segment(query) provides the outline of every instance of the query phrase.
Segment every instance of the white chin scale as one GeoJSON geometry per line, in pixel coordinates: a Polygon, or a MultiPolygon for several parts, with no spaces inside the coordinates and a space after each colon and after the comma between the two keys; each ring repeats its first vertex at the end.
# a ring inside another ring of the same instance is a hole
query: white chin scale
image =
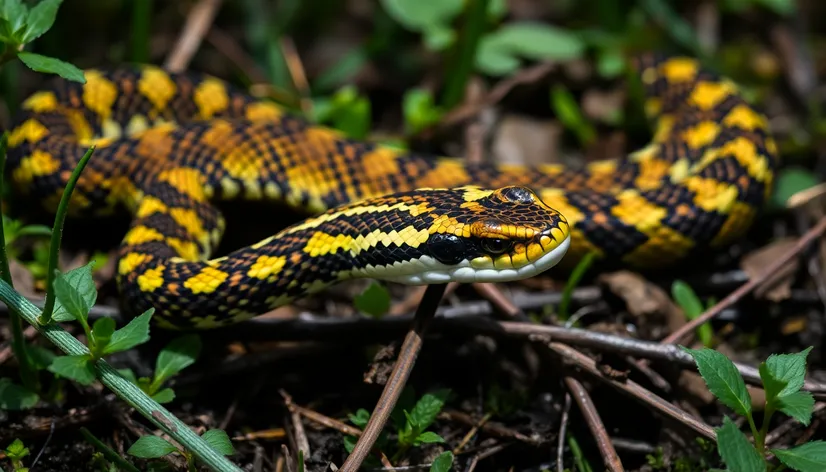
{"type": "Polygon", "coordinates": [[[388,276],[381,274],[388,269],[380,268],[372,268],[369,274],[362,274],[368,277],[408,285],[422,285],[453,282],[466,283],[489,282],[509,282],[533,277],[557,265],[567,252],[571,242],[570,234],[558,246],[535,261],[519,268],[497,269],[477,269],[472,267],[467,259],[455,265],[445,265],[428,256],[423,257],[415,262],[409,261],[411,274],[388,276]]]}

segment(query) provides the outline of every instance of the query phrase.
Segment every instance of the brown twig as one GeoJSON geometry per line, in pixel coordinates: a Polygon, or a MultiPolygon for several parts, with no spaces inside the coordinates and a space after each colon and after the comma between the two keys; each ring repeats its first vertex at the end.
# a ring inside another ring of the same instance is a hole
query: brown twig
{"type": "Polygon", "coordinates": [[[511,429],[498,424],[485,421],[478,421],[471,416],[463,412],[455,411],[443,411],[438,417],[445,420],[458,422],[471,427],[476,427],[483,432],[500,438],[517,440],[535,446],[541,445],[542,441],[530,437],[511,429]]]}
{"type": "Polygon", "coordinates": [[[215,16],[221,4],[221,0],[200,0],[190,11],[187,17],[186,22],[180,35],[170,54],[168,56],[164,66],[167,69],[174,72],[182,72],[187,68],[192,58],[198,49],[202,41],[213,22],[215,16]]]}
{"type": "Polygon", "coordinates": [[[570,414],[571,403],[572,401],[570,393],[565,395],[565,396],[561,419],[560,422],[559,434],[557,442],[557,472],[562,472],[565,470],[563,458],[565,441],[570,414]]]}
{"type": "Polygon", "coordinates": [[[595,440],[602,457],[607,470],[614,471],[624,471],[622,463],[618,455],[611,442],[610,437],[588,392],[580,382],[571,376],[566,376],[564,381],[574,400],[578,405],[595,440]]]}
{"type": "Polygon", "coordinates": [[[491,413],[487,413],[476,423],[471,425],[471,427],[456,447],[452,451],[454,455],[458,455],[483,426],[489,421],[491,417],[491,413]]]}
{"type": "Polygon", "coordinates": [[[786,252],[763,270],[760,275],[750,280],[701,315],[687,323],[673,333],[662,340],[662,344],[675,344],[681,341],[688,342],[688,340],[683,338],[694,333],[696,328],[716,316],[728,307],[738,302],[795,257],[806,249],[811,242],[822,235],[826,230],[826,217],[824,217],[810,230],[799,239],[792,249],[786,252]]]}
{"type": "Polygon", "coordinates": [[[503,450],[509,444],[497,444],[473,456],[466,470],[468,472],[473,472],[475,469],[479,461],[491,456],[503,450]]]}
{"type": "Polygon", "coordinates": [[[556,342],[549,342],[543,340],[549,348],[565,359],[572,362],[579,368],[587,372],[596,378],[635,399],[652,407],[662,414],[675,420],[711,440],[716,440],[716,435],[713,428],[683,411],[629,379],[618,381],[603,375],[598,368],[594,360],[572,348],[566,345],[556,342]]]}
{"type": "Polygon", "coordinates": [[[393,370],[362,434],[359,438],[353,450],[340,469],[343,472],[354,472],[359,469],[384,427],[398,400],[415,363],[423,343],[423,338],[430,321],[434,316],[446,288],[445,284],[429,285],[416,314],[413,326],[408,333],[400,349],[398,358],[393,370]]]}
{"type": "Polygon", "coordinates": [[[302,422],[300,413],[294,408],[292,397],[283,390],[279,390],[279,392],[283,397],[285,405],[290,412],[291,420],[295,434],[295,448],[297,449],[297,453],[301,452],[305,458],[310,456],[309,442],[302,422]]]}
{"type": "Polygon", "coordinates": [[[269,83],[266,73],[246,52],[238,43],[233,36],[225,32],[219,28],[213,26],[207,33],[205,38],[215,49],[226,57],[248,77],[253,83],[269,83]]]}
{"type": "Polygon", "coordinates": [[[310,86],[300,57],[291,38],[283,36],[280,40],[280,46],[293,83],[300,97],[301,111],[307,115],[312,115],[312,101],[310,97],[310,86]]]}
{"type": "Polygon", "coordinates": [[[481,99],[455,109],[445,114],[440,122],[430,127],[425,128],[418,133],[418,138],[425,138],[437,128],[448,127],[468,119],[479,113],[483,109],[500,101],[514,88],[519,85],[538,81],[549,73],[556,67],[557,63],[551,63],[543,62],[522,70],[508,79],[503,80],[498,83],[481,99]]]}
{"type": "MultiPolygon", "coordinates": [[[[574,346],[584,347],[626,355],[677,364],[687,367],[695,367],[695,359],[675,345],[640,340],[575,328],[567,328],[529,323],[511,322],[500,322],[499,325],[507,334],[524,336],[543,335],[560,342],[574,346]]],[[[747,383],[758,386],[762,386],[762,381],[756,368],[741,363],[735,362],[736,367],[747,383]]],[[[804,383],[803,389],[812,393],[817,397],[826,398],[826,384],[808,379],[804,383]]]]}

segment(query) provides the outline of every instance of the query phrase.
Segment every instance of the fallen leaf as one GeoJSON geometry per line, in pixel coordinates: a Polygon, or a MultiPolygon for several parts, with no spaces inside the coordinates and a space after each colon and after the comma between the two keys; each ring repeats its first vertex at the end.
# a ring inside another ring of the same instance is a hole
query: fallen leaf
{"type": "MultiPolygon", "coordinates": [[[[750,280],[760,276],[766,267],[785,253],[792,249],[797,242],[797,238],[784,238],[745,255],[741,261],[741,268],[748,276],[750,280]]],[[[756,298],[778,302],[789,298],[794,277],[799,267],[798,258],[794,258],[775,273],[771,275],[755,289],[754,294],[756,298]]]]}
{"type": "Polygon", "coordinates": [[[618,271],[601,275],[598,279],[600,283],[605,284],[610,291],[625,301],[628,310],[633,316],[651,321],[663,320],[668,332],[674,332],[686,323],[685,316],[680,308],[673,302],[668,294],[659,287],[649,282],[638,274],[630,271],[618,271]]]}
{"type": "Polygon", "coordinates": [[[508,115],[503,118],[493,138],[492,151],[497,162],[501,164],[536,165],[557,162],[559,158],[559,142],[563,129],[557,122],[548,120],[543,121],[515,115],[508,115]]]}

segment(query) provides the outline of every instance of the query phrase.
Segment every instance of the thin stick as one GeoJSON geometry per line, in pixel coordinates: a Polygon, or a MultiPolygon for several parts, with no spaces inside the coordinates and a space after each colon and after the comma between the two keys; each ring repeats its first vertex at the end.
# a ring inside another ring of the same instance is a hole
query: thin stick
{"type": "Polygon", "coordinates": [[[618,381],[605,376],[599,371],[594,360],[567,345],[555,342],[546,342],[547,346],[565,359],[572,362],[579,368],[601,381],[632,397],[633,398],[646,404],[662,414],[675,420],[710,440],[716,440],[716,434],[713,428],[676,407],[669,402],[656,395],[629,379],[618,381]]]}
{"type": "Polygon", "coordinates": [[[377,440],[395,406],[400,395],[412,370],[423,343],[423,338],[430,320],[434,317],[439,304],[446,288],[445,284],[429,285],[425,293],[416,313],[413,326],[406,336],[400,350],[398,358],[385,386],[384,390],[375,407],[367,424],[357,442],[352,452],[339,470],[343,472],[353,472],[357,471],[377,440]]]}
{"type": "Polygon", "coordinates": [[[698,317],[692,320],[661,341],[664,344],[675,344],[681,342],[688,342],[687,336],[692,334],[697,327],[714,317],[730,306],[736,303],[781,269],[786,264],[805,250],[811,242],[826,232],[826,217],[820,219],[817,225],[804,234],[790,250],[785,253],[764,269],[758,276],[751,279],[718,303],[698,317]]]}
{"type": "Polygon", "coordinates": [[[167,58],[165,68],[173,72],[182,72],[187,68],[192,58],[197,51],[203,39],[213,22],[215,16],[221,4],[221,0],[200,0],[190,11],[187,17],[183,30],[178,39],[172,51],[167,58]]]}
{"type": "Polygon", "coordinates": [[[611,439],[588,392],[580,382],[572,377],[566,376],[564,380],[566,385],[575,401],[579,407],[594,438],[602,456],[607,470],[614,471],[623,471],[625,470],[619,457],[612,444],[611,439]]]}
{"type": "MultiPolygon", "coordinates": [[[[568,345],[615,353],[625,356],[641,357],[645,360],[653,360],[675,364],[690,368],[696,368],[695,360],[691,356],[674,345],[635,339],[577,328],[571,328],[515,322],[500,322],[499,326],[509,335],[531,336],[542,335],[568,345]]],[[[747,383],[758,386],[762,386],[762,381],[759,375],[758,369],[752,366],[735,362],[735,366],[747,383]]],[[[826,384],[806,378],[803,389],[812,393],[817,398],[826,398],[826,384]]]]}

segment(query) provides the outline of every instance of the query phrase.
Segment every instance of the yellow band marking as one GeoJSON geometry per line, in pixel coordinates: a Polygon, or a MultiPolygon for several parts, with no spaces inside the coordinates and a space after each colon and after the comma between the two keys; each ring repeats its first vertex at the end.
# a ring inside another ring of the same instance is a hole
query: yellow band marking
{"type": "Polygon", "coordinates": [[[286,256],[271,256],[261,255],[247,272],[247,276],[258,279],[265,280],[272,276],[277,275],[283,268],[286,262],[286,256]]]}
{"type": "Polygon", "coordinates": [[[205,293],[213,293],[229,276],[229,274],[220,270],[210,267],[205,267],[197,274],[183,282],[183,286],[191,290],[194,294],[205,293]]]}

